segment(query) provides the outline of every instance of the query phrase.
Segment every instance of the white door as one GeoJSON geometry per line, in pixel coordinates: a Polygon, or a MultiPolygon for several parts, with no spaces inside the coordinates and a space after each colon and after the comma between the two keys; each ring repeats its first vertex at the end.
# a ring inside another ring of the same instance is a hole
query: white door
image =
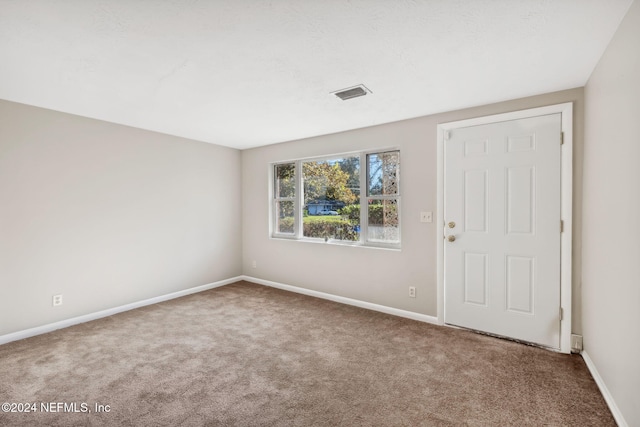
{"type": "Polygon", "coordinates": [[[561,113],[497,123],[452,129],[445,139],[445,188],[444,213],[446,238],[444,246],[445,323],[560,349],[560,316],[561,168],[561,113]]]}

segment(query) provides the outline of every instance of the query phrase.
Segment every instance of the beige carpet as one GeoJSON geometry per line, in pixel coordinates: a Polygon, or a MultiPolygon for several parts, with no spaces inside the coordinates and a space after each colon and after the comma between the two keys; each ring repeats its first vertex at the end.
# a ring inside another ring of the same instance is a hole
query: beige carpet
{"type": "Polygon", "coordinates": [[[264,426],[615,426],[615,422],[580,356],[564,355],[447,327],[435,326],[239,281],[231,285],[16,342],[0,346],[0,402],[37,403],[36,413],[0,413],[0,426],[71,425],[264,426]],[[110,412],[95,413],[95,404],[109,405],[110,412]],[[48,407],[64,412],[43,412],[41,401],[48,407]]]}

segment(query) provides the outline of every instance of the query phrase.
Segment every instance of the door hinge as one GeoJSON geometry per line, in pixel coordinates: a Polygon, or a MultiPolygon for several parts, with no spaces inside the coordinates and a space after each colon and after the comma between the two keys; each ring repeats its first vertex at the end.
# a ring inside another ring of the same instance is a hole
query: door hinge
{"type": "Polygon", "coordinates": [[[561,306],[559,310],[560,319],[562,322],[563,318],[563,309],[561,306]]]}
{"type": "Polygon", "coordinates": [[[444,133],[444,137],[445,141],[450,139],[450,131],[448,130],[447,129],[444,133]]]}
{"type": "Polygon", "coordinates": [[[564,222],[562,219],[560,222],[560,231],[561,233],[564,232],[564,222]]]}
{"type": "Polygon", "coordinates": [[[561,132],[560,141],[562,146],[564,143],[564,132],[561,132]]]}

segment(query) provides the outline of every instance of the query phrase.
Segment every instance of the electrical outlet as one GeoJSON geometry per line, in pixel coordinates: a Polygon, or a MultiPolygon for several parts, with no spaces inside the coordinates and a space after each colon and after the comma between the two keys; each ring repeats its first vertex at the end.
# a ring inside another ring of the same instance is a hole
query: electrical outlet
{"type": "Polygon", "coordinates": [[[53,301],[52,299],[53,306],[58,306],[62,305],[63,301],[63,294],[53,295],[53,301]]]}
{"type": "Polygon", "coordinates": [[[252,262],[252,266],[253,268],[257,268],[257,264],[256,260],[253,260],[252,262]]]}
{"type": "Polygon", "coordinates": [[[421,212],[420,215],[420,222],[431,223],[433,220],[432,212],[421,212]]]}
{"type": "Polygon", "coordinates": [[[416,297],[416,288],[412,286],[410,287],[409,288],[409,297],[414,298],[416,297]]]}

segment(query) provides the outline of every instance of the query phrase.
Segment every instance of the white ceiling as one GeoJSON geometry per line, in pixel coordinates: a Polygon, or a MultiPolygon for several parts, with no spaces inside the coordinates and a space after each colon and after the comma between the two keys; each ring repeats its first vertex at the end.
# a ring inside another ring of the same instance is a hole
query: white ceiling
{"type": "Polygon", "coordinates": [[[0,0],[0,98],[241,149],[357,128],[584,85],[633,0],[185,0],[0,0]],[[374,93],[344,102],[328,93],[362,83],[374,93]]]}

